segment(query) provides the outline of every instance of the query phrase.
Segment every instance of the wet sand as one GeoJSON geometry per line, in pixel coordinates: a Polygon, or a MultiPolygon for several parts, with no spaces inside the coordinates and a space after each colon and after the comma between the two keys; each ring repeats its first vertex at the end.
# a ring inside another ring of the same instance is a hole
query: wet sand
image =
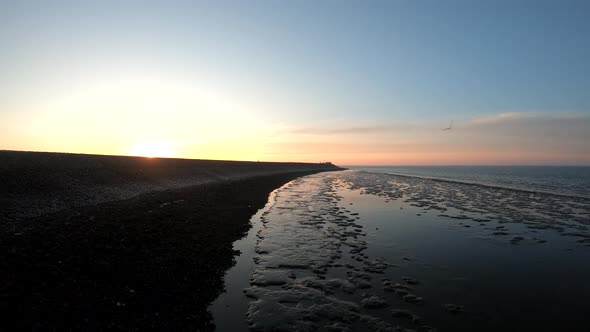
{"type": "Polygon", "coordinates": [[[47,154],[32,165],[22,160],[30,160],[31,155],[21,154],[19,160],[2,164],[2,181],[10,181],[2,189],[3,204],[17,202],[19,206],[12,205],[10,213],[4,213],[0,225],[0,309],[2,315],[0,330],[8,331],[23,330],[50,331],[81,330],[156,330],[161,331],[210,330],[214,328],[207,306],[222,292],[224,272],[234,264],[232,244],[249,229],[248,219],[266,203],[269,193],[292,179],[322,170],[305,170],[305,164],[294,165],[217,162],[229,170],[211,168],[217,180],[190,186],[190,181],[181,182],[182,176],[190,173],[191,167],[177,169],[188,161],[169,161],[168,166],[153,168],[146,177],[132,178],[133,165],[143,160],[118,157],[55,155],[47,154]],[[125,186],[123,198],[133,186],[139,189],[132,198],[97,203],[96,197],[103,199],[117,197],[93,187],[89,196],[70,207],[67,191],[71,188],[71,195],[78,194],[100,182],[114,190],[125,186]],[[36,216],[25,218],[26,213],[13,213],[28,203],[51,202],[51,198],[64,203],[48,207],[59,211],[43,215],[34,203],[31,208],[36,216]],[[62,165],[63,159],[101,161],[103,174],[76,164],[62,165]],[[255,175],[246,172],[247,178],[230,177],[253,167],[267,167],[268,175],[255,175]],[[39,165],[49,168],[75,169],[75,175],[60,173],[39,173],[39,165]],[[177,187],[141,193],[167,182],[170,178],[178,179],[177,187]],[[23,189],[9,192],[16,184],[29,186],[30,191],[23,189]],[[59,187],[60,179],[71,179],[59,187]],[[78,187],[69,187],[77,181],[82,184],[78,187]]]}
{"type": "Polygon", "coordinates": [[[364,172],[346,171],[324,173],[300,178],[277,190],[274,203],[261,213],[251,258],[254,263],[249,284],[244,291],[248,307],[246,312],[222,313],[221,320],[244,319],[251,329],[257,331],[290,330],[316,331],[587,331],[590,325],[587,313],[590,292],[586,284],[590,275],[588,242],[590,221],[590,199],[551,195],[364,172]]]}

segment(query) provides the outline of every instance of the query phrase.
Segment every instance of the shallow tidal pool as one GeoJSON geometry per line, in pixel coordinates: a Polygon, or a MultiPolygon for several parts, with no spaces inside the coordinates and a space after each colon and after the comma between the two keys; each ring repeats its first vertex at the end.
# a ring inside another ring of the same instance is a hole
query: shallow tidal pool
{"type": "Polygon", "coordinates": [[[252,228],[246,237],[233,246],[242,253],[236,258],[236,265],[226,274],[226,291],[210,307],[218,330],[381,331],[587,331],[590,327],[587,304],[590,299],[590,288],[584,284],[590,277],[590,199],[542,194],[482,186],[358,171],[342,171],[316,174],[297,179],[274,191],[267,205],[252,218],[252,228]]]}

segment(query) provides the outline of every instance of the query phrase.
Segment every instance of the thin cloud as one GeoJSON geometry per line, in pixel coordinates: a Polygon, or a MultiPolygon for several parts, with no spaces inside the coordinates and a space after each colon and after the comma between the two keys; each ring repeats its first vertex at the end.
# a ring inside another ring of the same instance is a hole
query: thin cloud
{"type": "Polygon", "coordinates": [[[589,114],[573,111],[531,111],[529,112],[504,112],[488,116],[480,117],[476,118],[471,121],[472,124],[491,124],[507,122],[524,119],[539,119],[556,120],[561,119],[565,120],[570,119],[579,119],[590,118],[589,114]]]}
{"type": "Polygon", "coordinates": [[[377,163],[429,164],[564,164],[587,164],[590,160],[590,113],[565,112],[506,112],[475,119],[456,119],[457,127],[447,133],[441,133],[438,125],[431,122],[419,124],[405,124],[399,123],[344,125],[325,128],[312,127],[294,128],[286,128],[285,135],[271,143],[266,151],[269,155],[282,154],[286,151],[303,159],[316,160],[329,160],[339,163],[358,163],[364,160],[373,160],[377,163]]]}
{"type": "Polygon", "coordinates": [[[386,125],[377,125],[355,126],[331,128],[317,128],[311,127],[295,128],[289,131],[289,133],[299,135],[347,135],[370,134],[379,134],[396,132],[413,131],[421,129],[426,129],[425,127],[412,124],[388,124],[386,125]]]}
{"type": "Polygon", "coordinates": [[[472,123],[479,124],[490,124],[495,123],[512,120],[516,119],[529,117],[532,116],[528,113],[522,112],[507,112],[505,113],[501,113],[490,116],[481,117],[472,120],[472,123]]]}

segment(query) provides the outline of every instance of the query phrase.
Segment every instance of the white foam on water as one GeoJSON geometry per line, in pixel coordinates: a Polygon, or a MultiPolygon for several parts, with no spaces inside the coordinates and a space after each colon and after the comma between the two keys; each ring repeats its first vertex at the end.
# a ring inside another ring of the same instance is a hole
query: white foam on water
{"type": "MultiPolygon", "coordinates": [[[[262,215],[263,229],[259,230],[255,256],[256,268],[251,280],[251,286],[245,290],[247,296],[252,299],[248,310],[247,319],[252,330],[268,331],[283,330],[311,331],[319,329],[345,330],[354,326],[361,329],[372,330],[393,327],[378,318],[363,314],[359,303],[351,300],[351,295],[361,289],[372,288],[369,282],[371,276],[352,266],[344,268],[346,273],[340,273],[334,278],[326,277],[328,269],[344,265],[335,263],[352,252],[359,262],[365,262],[366,269],[385,270],[389,265],[382,261],[373,261],[361,256],[366,247],[362,230],[349,210],[337,206],[340,199],[335,189],[338,179],[335,174],[321,174],[304,177],[294,181],[288,190],[278,190],[276,198],[277,203],[262,215]]],[[[376,300],[371,297],[370,304],[376,300]]]]}
{"type": "MultiPolygon", "coordinates": [[[[297,179],[276,191],[273,202],[257,215],[254,228],[249,235],[248,268],[238,275],[241,299],[239,319],[246,317],[239,330],[272,331],[290,330],[307,331],[431,331],[431,325],[463,331],[477,329],[490,331],[497,327],[510,327],[500,320],[489,326],[490,308],[507,306],[504,301],[524,301],[518,296],[531,296],[521,286],[531,270],[547,267],[547,275],[557,281],[563,268],[580,274],[568,278],[578,280],[589,274],[578,262],[588,256],[590,204],[588,200],[530,193],[414,178],[354,171],[346,171],[311,175],[297,179]],[[496,302],[478,307],[481,294],[494,296],[496,302]],[[548,258],[553,262],[551,267],[544,263],[548,258]],[[461,308],[460,314],[447,308],[461,308]],[[520,264],[520,259],[527,260],[527,265],[520,264]],[[579,257],[569,255],[570,249],[579,257]],[[505,270],[494,268],[502,265],[505,270]]],[[[571,313],[581,308],[575,296],[569,296],[571,313]]],[[[529,282],[529,287],[545,287],[542,279],[529,282]]],[[[568,324],[575,324],[582,316],[568,316],[568,324]]],[[[547,303],[547,307],[557,310],[559,303],[547,303]]]]}

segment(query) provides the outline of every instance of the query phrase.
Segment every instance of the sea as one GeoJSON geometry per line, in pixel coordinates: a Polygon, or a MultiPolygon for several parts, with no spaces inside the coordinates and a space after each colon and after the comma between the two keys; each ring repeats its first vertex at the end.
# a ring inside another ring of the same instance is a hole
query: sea
{"type": "Polygon", "coordinates": [[[585,166],[347,166],[347,168],[361,170],[374,173],[393,174],[444,180],[462,183],[469,183],[520,190],[566,195],[590,197],[590,166],[585,166]]]}
{"type": "Polygon", "coordinates": [[[590,167],[368,167],[319,173],[298,178],[273,191],[266,206],[250,219],[252,227],[246,236],[234,244],[236,263],[225,275],[225,291],[209,308],[218,331],[515,331],[589,331],[590,271],[590,167]]]}

